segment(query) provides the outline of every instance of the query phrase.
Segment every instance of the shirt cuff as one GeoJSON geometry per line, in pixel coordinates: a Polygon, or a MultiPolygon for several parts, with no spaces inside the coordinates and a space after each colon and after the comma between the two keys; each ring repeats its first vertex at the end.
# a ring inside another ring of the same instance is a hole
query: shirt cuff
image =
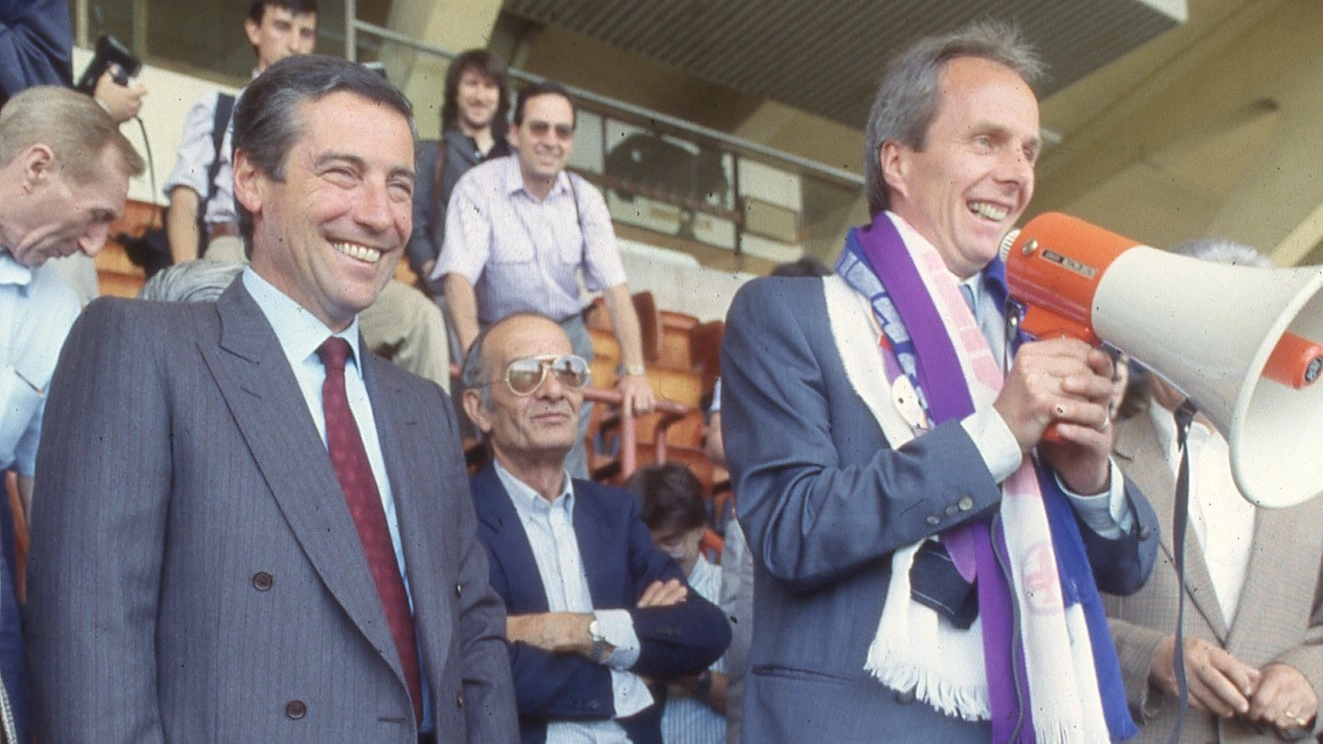
{"type": "Polygon", "coordinates": [[[627,610],[619,609],[594,610],[599,630],[613,648],[612,652],[603,664],[613,669],[626,670],[632,667],[640,655],[640,643],[633,625],[632,618],[627,610]]]}
{"type": "Polygon", "coordinates": [[[1058,486],[1070,500],[1081,520],[1098,535],[1106,539],[1117,539],[1129,533],[1134,523],[1134,516],[1125,494],[1124,477],[1119,467],[1114,460],[1109,460],[1110,478],[1110,488],[1107,492],[1091,496],[1078,495],[1068,489],[1058,475],[1053,474],[1058,486]]]}
{"type": "Polygon", "coordinates": [[[1000,483],[1017,470],[1024,457],[1017,441],[1004,420],[996,410],[989,407],[976,411],[961,421],[961,425],[969,435],[995,482],[1000,483]]]}

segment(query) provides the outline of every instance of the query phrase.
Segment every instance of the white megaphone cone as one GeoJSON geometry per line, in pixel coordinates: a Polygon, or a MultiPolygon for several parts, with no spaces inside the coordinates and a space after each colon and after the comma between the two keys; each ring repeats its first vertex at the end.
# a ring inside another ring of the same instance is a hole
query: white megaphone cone
{"type": "Polygon", "coordinates": [[[1228,439],[1233,478],[1243,495],[1258,506],[1274,508],[1293,506],[1323,492],[1323,384],[1314,384],[1323,374],[1323,268],[1268,269],[1212,263],[1159,251],[1064,214],[1045,213],[1007,237],[1002,246],[1011,296],[1027,306],[1023,329],[1039,337],[1067,334],[1095,343],[1104,341],[1132,356],[1182,390],[1228,439]]]}

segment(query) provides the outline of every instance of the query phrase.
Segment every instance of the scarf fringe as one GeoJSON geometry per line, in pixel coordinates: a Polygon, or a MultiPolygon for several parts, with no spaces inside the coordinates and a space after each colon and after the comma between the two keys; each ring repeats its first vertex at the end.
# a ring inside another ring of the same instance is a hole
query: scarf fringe
{"type": "Polygon", "coordinates": [[[986,685],[957,685],[944,675],[933,673],[915,666],[892,649],[877,649],[875,653],[870,652],[870,660],[876,658],[879,666],[868,669],[883,684],[894,690],[912,690],[916,698],[946,715],[969,721],[984,721],[989,719],[991,714],[986,685]]]}
{"type": "Polygon", "coordinates": [[[1034,729],[1037,744],[1110,744],[1112,740],[1104,727],[1103,731],[1093,730],[1063,722],[1053,723],[1040,723],[1036,719],[1034,729]]]}

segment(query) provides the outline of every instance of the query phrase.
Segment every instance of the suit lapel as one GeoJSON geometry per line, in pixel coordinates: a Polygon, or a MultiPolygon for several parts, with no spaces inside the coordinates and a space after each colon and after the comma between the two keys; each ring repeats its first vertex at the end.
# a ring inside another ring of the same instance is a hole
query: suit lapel
{"type": "Polygon", "coordinates": [[[238,280],[217,301],[216,308],[221,320],[220,348],[202,347],[201,352],[263,477],[297,539],[325,585],[353,621],[399,674],[399,661],[371,574],[341,489],[293,373],[266,318],[238,280]]]}
{"type": "MultiPolygon", "coordinates": [[[[1126,473],[1149,499],[1161,523],[1161,546],[1174,571],[1175,561],[1175,546],[1173,531],[1173,523],[1175,504],[1175,480],[1170,466],[1162,456],[1163,449],[1147,412],[1142,412],[1118,426],[1117,437],[1114,449],[1126,473]]],[[[1184,582],[1187,596],[1217,637],[1225,644],[1228,632],[1227,624],[1217,599],[1202,547],[1192,534],[1187,534],[1185,541],[1185,571],[1184,582]]]]}
{"type": "Polygon", "coordinates": [[[549,604],[532,549],[510,497],[496,473],[493,465],[489,464],[473,478],[473,492],[477,517],[489,535],[489,548],[494,561],[499,563],[506,582],[508,614],[523,614],[549,611],[549,604]]]}
{"type": "Polygon", "coordinates": [[[439,655],[434,661],[438,670],[444,663],[454,625],[451,589],[428,572],[443,576],[458,575],[458,567],[452,565],[443,536],[450,534],[442,520],[443,516],[438,491],[442,477],[435,463],[449,461],[436,453],[459,447],[457,442],[420,434],[419,400],[406,400],[405,392],[399,385],[387,382],[389,376],[381,374],[381,367],[390,363],[367,351],[366,342],[360,337],[364,381],[372,406],[379,440],[395,507],[407,574],[406,579],[413,605],[416,632],[424,645],[424,658],[429,648],[439,655]]]}
{"type": "MultiPolygon", "coordinates": [[[[581,481],[575,481],[576,502],[573,518],[573,524],[581,558],[581,565],[586,575],[594,607],[618,607],[618,597],[622,590],[618,581],[612,580],[620,575],[608,568],[620,565],[621,556],[611,554],[609,541],[601,539],[603,535],[616,529],[615,525],[609,524],[600,502],[592,491],[594,485],[581,481]]],[[[632,602],[634,598],[630,597],[627,601],[632,602]]]]}
{"type": "Polygon", "coordinates": [[[1283,579],[1283,570],[1287,577],[1297,575],[1288,568],[1294,563],[1293,557],[1303,549],[1298,540],[1300,533],[1299,521],[1305,514],[1302,509],[1256,509],[1254,530],[1251,555],[1236,608],[1236,616],[1226,647],[1239,656],[1244,648],[1254,654],[1245,658],[1258,658],[1263,649],[1252,647],[1264,645],[1266,641],[1277,643],[1277,636],[1265,633],[1265,629],[1280,627],[1279,596],[1283,586],[1291,582],[1283,579]]]}

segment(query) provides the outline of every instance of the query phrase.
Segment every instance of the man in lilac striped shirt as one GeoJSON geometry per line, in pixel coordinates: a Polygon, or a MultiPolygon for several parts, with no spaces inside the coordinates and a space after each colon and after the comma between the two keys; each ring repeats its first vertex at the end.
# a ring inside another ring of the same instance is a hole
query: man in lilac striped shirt
{"type": "MultiPolygon", "coordinates": [[[[602,292],[622,356],[618,386],[624,409],[640,415],[653,409],[654,395],[645,372],[639,322],[632,303],[605,201],[598,189],[564,168],[572,152],[577,113],[566,89],[548,80],[520,91],[508,137],[515,156],[492,160],[472,168],[456,185],[447,213],[444,245],[431,279],[441,279],[461,350],[466,353],[480,329],[516,312],[536,312],[557,319],[571,339],[576,354],[591,360],[593,346],[582,321],[578,277],[581,269],[587,290],[602,292]]],[[[579,446],[571,456],[571,474],[581,476],[587,474],[579,446]]]]}

